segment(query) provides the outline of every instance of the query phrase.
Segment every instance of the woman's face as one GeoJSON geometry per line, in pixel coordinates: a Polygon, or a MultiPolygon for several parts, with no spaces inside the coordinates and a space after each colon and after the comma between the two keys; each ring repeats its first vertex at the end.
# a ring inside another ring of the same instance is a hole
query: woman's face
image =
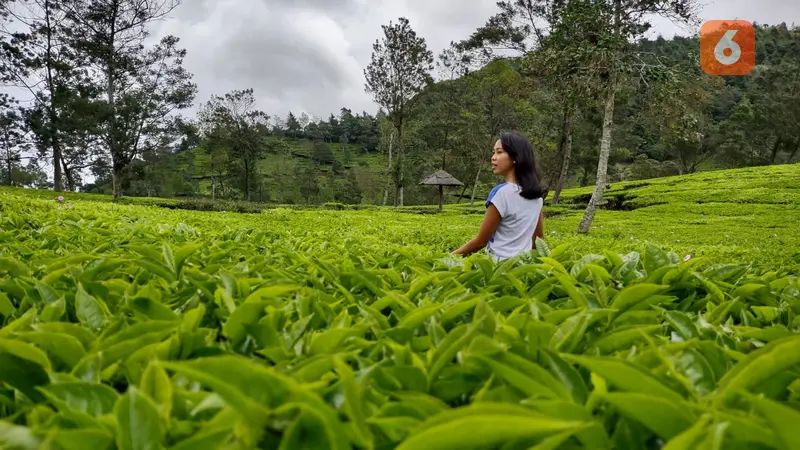
{"type": "Polygon", "coordinates": [[[504,176],[508,173],[513,170],[513,162],[511,159],[509,154],[503,149],[501,141],[497,140],[494,146],[493,153],[491,159],[492,171],[497,175],[504,176]]]}

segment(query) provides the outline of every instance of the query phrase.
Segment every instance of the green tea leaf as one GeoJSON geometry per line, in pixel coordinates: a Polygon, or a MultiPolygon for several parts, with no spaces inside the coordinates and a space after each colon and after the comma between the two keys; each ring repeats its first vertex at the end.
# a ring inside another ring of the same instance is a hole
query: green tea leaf
{"type": "Polygon", "coordinates": [[[216,450],[223,447],[233,434],[233,430],[228,428],[220,428],[222,429],[201,430],[196,434],[178,443],[170,448],[170,450],[216,450]]]}
{"type": "Polygon", "coordinates": [[[113,435],[108,431],[97,429],[80,429],[76,430],[62,429],[57,429],[47,436],[47,442],[55,444],[59,449],[68,450],[103,449],[107,449],[113,446],[115,440],[113,435]]]}
{"type": "Polygon", "coordinates": [[[618,315],[626,311],[641,302],[655,295],[661,294],[669,290],[671,286],[648,284],[643,283],[628,286],[624,288],[616,295],[612,301],[610,308],[618,310],[618,315]]]}
{"type": "Polygon", "coordinates": [[[140,384],[140,391],[142,395],[146,395],[154,403],[158,410],[160,416],[168,425],[171,414],[173,405],[173,389],[171,381],[166,372],[157,362],[150,362],[144,372],[140,384]]]}
{"type": "Polygon", "coordinates": [[[165,432],[161,427],[156,406],[148,397],[144,395],[134,386],[129,386],[128,390],[119,400],[115,408],[115,415],[120,428],[117,437],[117,446],[122,450],[149,450],[162,448],[162,442],[165,436],[165,432]]]}
{"type": "Polygon", "coordinates": [[[663,439],[668,441],[690,427],[696,419],[682,403],[678,403],[659,397],[637,393],[609,393],[602,398],[611,404],[630,420],[638,421],[663,439]]]}
{"type": "Polygon", "coordinates": [[[666,253],[660,248],[648,242],[646,246],[644,261],[645,270],[650,274],[654,273],[656,270],[668,265],[670,262],[666,253]]]}
{"type": "Polygon", "coordinates": [[[800,429],[797,425],[800,418],[800,411],[785,404],[766,398],[748,395],[749,399],[759,414],[764,417],[781,442],[783,447],[788,449],[800,443],[800,429]]]}
{"type": "Polygon", "coordinates": [[[263,425],[266,421],[270,414],[270,408],[279,405],[281,401],[286,399],[294,384],[286,377],[256,363],[243,358],[231,356],[214,356],[188,361],[159,363],[165,368],[179,373],[197,381],[208,387],[218,394],[247,420],[256,425],[263,425]]]}
{"type": "Polygon", "coordinates": [[[354,422],[358,435],[357,445],[366,447],[370,447],[372,444],[373,437],[366,420],[365,403],[363,388],[358,384],[351,368],[341,360],[338,356],[333,356],[333,365],[340,378],[345,398],[345,409],[349,418],[354,422]]]}
{"type": "Polygon", "coordinates": [[[800,363],[800,335],[794,335],[771,342],[763,347],[747,355],[745,359],[736,364],[718,383],[718,390],[715,396],[714,404],[720,405],[727,400],[730,394],[741,389],[745,390],[758,385],[769,378],[778,374],[782,371],[800,363]]]}
{"type": "Polygon", "coordinates": [[[110,314],[108,310],[103,303],[85,291],[82,284],[79,283],[75,299],[75,305],[77,317],[82,325],[92,331],[96,332],[103,329],[108,322],[110,314]]]}
{"type": "Polygon", "coordinates": [[[610,357],[592,357],[561,354],[562,358],[576,362],[607,380],[615,387],[625,392],[646,394],[662,398],[680,404],[684,399],[679,394],[642,369],[626,361],[610,357]]]}
{"type": "Polygon", "coordinates": [[[584,422],[555,420],[520,408],[514,408],[510,405],[493,405],[486,402],[441,413],[422,423],[418,429],[398,446],[397,450],[423,449],[441,450],[452,449],[468,449],[489,448],[505,442],[520,439],[539,439],[570,430],[577,430],[584,426],[584,422]]]}
{"type": "Polygon", "coordinates": [[[116,391],[106,385],[93,383],[79,382],[78,381],[46,385],[40,389],[50,398],[61,403],[64,407],[96,417],[113,413],[114,408],[119,396],[116,391]]]}

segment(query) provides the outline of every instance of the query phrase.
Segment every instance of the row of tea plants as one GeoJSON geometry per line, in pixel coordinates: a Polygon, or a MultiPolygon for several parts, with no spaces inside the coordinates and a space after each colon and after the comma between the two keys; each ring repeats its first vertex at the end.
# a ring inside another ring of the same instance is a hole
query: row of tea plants
{"type": "Polygon", "coordinates": [[[541,240],[533,254],[497,265],[480,254],[464,259],[423,253],[411,247],[378,246],[372,241],[329,241],[309,230],[241,229],[168,223],[147,207],[78,205],[73,209],[47,209],[40,201],[5,195],[0,224],[0,448],[17,449],[508,449],[790,449],[800,443],[800,335],[800,278],[794,274],[680,256],[655,245],[643,244],[640,252],[576,254],[567,243],[551,249],[541,240]]]}

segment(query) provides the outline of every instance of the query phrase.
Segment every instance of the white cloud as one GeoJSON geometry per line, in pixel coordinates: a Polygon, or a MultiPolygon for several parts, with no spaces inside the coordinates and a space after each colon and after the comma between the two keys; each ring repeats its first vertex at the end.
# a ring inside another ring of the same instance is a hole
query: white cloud
{"type": "MultiPolygon", "coordinates": [[[[199,88],[198,102],[206,100],[211,93],[222,94],[231,89],[254,88],[261,108],[270,114],[284,116],[290,111],[325,117],[345,106],[357,111],[374,111],[378,108],[364,91],[363,70],[369,62],[373,42],[382,36],[381,26],[406,16],[417,33],[425,38],[429,47],[436,55],[452,41],[465,38],[498,10],[495,0],[471,0],[468,8],[465,2],[456,0],[299,0],[194,0],[185,2],[175,12],[176,17],[161,29],[178,35],[189,52],[185,64],[195,75],[199,88]]],[[[772,0],[766,8],[764,3],[745,0],[707,1],[700,15],[703,20],[737,18],[773,24],[800,20],[800,6],[791,0],[772,0]]],[[[660,33],[666,36],[694,34],[696,30],[682,29],[665,19],[655,18],[652,37],[660,33]]]]}

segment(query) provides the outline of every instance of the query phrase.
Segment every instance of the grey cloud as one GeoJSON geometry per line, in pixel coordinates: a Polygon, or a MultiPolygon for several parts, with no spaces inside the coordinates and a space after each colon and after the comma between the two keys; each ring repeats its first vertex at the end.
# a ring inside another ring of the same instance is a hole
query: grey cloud
{"type": "Polygon", "coordinates": [[[465,38],[497,9],[493,1],[465,8],[459,0],[298,0],[192,0],[192,7],[185,3],[175,11],[174,19],[163,27],[163,31],[176,34],[188,52],[185,64],[195,75],[199,88],[196,104],[206,101],[211,94],[222,94],[232,89],[254,88],[260,107],[270,114],[283,116],[290,110],[325,117],[345,106],[354,110],[374,112],[378,107],[364,91],[363,70],[369,62],[374,41],[382,37],[381,26],[402,16],[408,17],[417,33],[426,38],[429,47],[436,55],[453,40],[465,38]]]}
{"type": "MultiPolygon", "coordinates": [[[[345,106],[357,111],[374,111],[378,108],[364,91],[363,69],[369,64],[373,41],[381,37],[381,26],[402,16],[409,18],[412,26],[436,55],[452,41],[465,38],[497,11],[496,0],[473,0],[467,3],[462,0],[185,0],[163,29],[177,35],[188,52],[185,65],[194,73],[199,87],[198,103],[207,100],[211,94],[223,94],[232,89],[254,88],[261,109],[272,115],[285,116],[288,111],[306,111],[310,114],[325,117],[345,106]]],[[[701,15],[702,20],[740,18],[765,23],[798,22],[800,11],[795,0],[773,0],[768,9],[749,0],[707,0],[701,15]]],[[[680,28],[666,20],[655,19],[653,35],[692,34],[697,31],[680,28]]]]}
{"type": "Polygon", "coordinates": [[[285,26],[279,22],[270,21],[269,25],[262,28],[251,27],[226,42],[224,53],[217,53],[212,63],[211,70],[215,79],[240,80],[241,88],[254,87],[260,95],[266,95],[274,99],[264,106],[277,113],[284,114],[288,112],[287,108],[281,108],[281,104],[295,104],[294,109],[301,109],[304,104],[316,114],[325,114],[324,108],[309,107],[315,103],[328,104],[337,98],[339,92],[347,88],[352,79],[342,66],[339,55],[331,53],[312,42],[303,39],[302,32],[285,26]]]}
{"type": "MultiPolygon", "coordinates": [[[[212,94],[221,95],[233,89],[254,88],[259,108],[271,115],[285,116],[290,110],[296,113],[303,111],[323,117],[349,103],[343,95],[352,91],[352,84],[359,71],[358,62],[348,54],[348,40],[337,21],[323,12],[295,6],[288,7],[280,2],[265,2],[261,0],[222,0],[215,3],[208,1],[193,6],[209,10],[205,20],[184,19],[180,10],[173,21],[164,24],[161,31],[175,34],[181,38],[181,44],[188,50],[185,65],[194,75],[199,88],[195,107],[208,100],[212,94]]],[[[362,99],[361,106],[373,111],[373,106],[362,99]]]]}
{"type": "Polygon", "coordinates": [[[216,0],[192,0],[192,6],[188,7],[184,2],[174,10],[172,12],[169,16],[174,19],[189,24],[202,22],[206,20],[213,9],[213,6],[216,0]]]}
{"type": "Polygon", "coordinates": [[[338,17],[345,17],[349,14],[359,13],[365,11],[367,2],[355,0],[259,0],[270,6],[278,6],[284,9],[292,9],[313,10],[323,12],[334,15],[338,17]]]}

